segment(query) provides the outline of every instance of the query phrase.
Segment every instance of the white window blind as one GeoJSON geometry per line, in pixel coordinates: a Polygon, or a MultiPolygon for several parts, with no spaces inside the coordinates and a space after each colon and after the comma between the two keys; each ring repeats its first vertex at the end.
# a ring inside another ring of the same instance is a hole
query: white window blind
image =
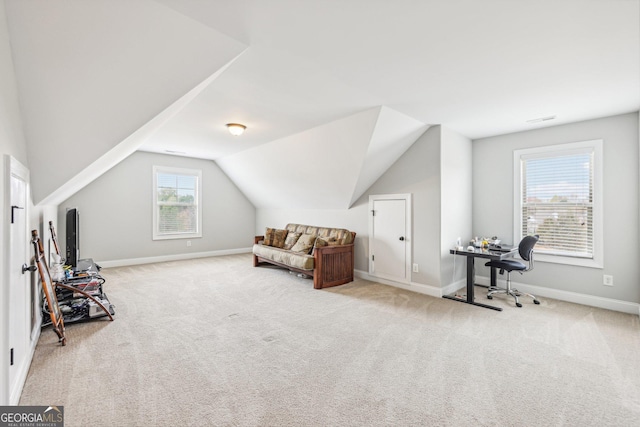
{"type": "Polygon", "coordinates": [[[201,171],[193,170],[172,168],[154,167],[154,239],[200,237],[200,185],[201,171]]]}
{"type": "Polygon", "coordinates": [[[519,196],[516,223],[519,228],[515,234],[520,238],[529,235],[539,235],[540,238],[535,248],[536,254],[549,255],[557,259],[561,257],[588,260],[595,260],[601,251],[601,211],[597,202],[600,197],[601,186],[596,178],[600,174],[597,170],[600,163],[601,141],[588,141],[583,143],[575,143],[556,146],[517,151],[515,159],[519,168],[519,179],[517,192],[519,196]]]}
{"type": "Polygon", "coordinates": [[[590,152],[522,159],[522,208],[522,236],[539,234],[540,238],[536,247],[537,252],[563,256],[593,258],[593,151],[590,152]]]}

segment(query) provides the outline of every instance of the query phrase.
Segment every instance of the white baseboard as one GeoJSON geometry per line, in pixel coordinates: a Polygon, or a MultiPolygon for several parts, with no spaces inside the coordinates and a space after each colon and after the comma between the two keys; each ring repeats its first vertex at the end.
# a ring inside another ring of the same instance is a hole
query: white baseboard
{"type": "Polygon", "coordinates": [[[413,282],[407,283],[398,282],[369,275],[368,272],[360,270],[354,270],[354,276],[366,280],[379,283],[404,289],[423,294],[435,297],[442,297],[442,289],[435,286],[417,283],[413,282]]]}
{"type": "MultiPolygon", "coordinates": [[[[622,312],[631,314],[640,315],[640,304],[630,302],[607,298],[548,288],[518,283],[512,281],[512,286],[520,291],[530,293],[538,297],[544,297],[590,306],[622,312]]],[[[451,294],[457,290],[466,286],[466,279],[450,284],[443,288],[435,286],[416,283],[412,282],[408,284],[380,278],[370,275],[366,272],[359,270],[355,270],[355,276],[359,278],[396,287],[435,297],[451,294]]],[[[476,276],[475,283],[488,286],[491,278],[483,276],[476,276]]],[[[498,280],[498,285],[504,287],[506,282],[503,280],[498,280]]]]}
{"type": "Polygon", "coordinates": [[[191,259],[219,256],[248,253],[252,253],[252,247],[244,248],[224,250],[190,253],[177,254],[151,257],[104,261],[96,261],[97,264],[104,268],[118,267],[136,265],[173,261],[191,259]]]}
{"type": "MultiPolygon", "coordinates": [[[[554,289],[519,283],[512,281],[512,287],[524,292],[533,294],[537,297],[544,297],[595,307],[632,314],[640,315],[640,304],[608,298],[554,289]]],[[[483,276],[476,276],[475,283],[489,286],[491,278],[483,276]]],[[[506,286],[506,281],[498,279],[498,286],[502,287],[506,286]]]]}

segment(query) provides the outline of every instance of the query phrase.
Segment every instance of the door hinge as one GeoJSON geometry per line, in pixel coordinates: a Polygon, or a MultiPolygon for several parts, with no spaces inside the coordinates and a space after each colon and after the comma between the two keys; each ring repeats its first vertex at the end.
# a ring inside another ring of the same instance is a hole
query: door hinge
{"type": "Polygon", "coordinates": [[[375,216],[375,210],[371,210],[372,216],[375,216]]]}
{"type": "Polygon", "coordinates": [[[374,260],[374,256],[373,254],[371,258],[372,260],[373,262],[374,260]]]}
{"type": "Polygon", "coordinates": [[[14,364],[14,348],[11,348],[10,351],[10,366],[13,366],[14,364]]]}
{"type": "Polygon", "coordinates": [[[23,207],[19,207],[19,206],[14,205],[12,206],[11,207],[11,222],[13,225],[14,221],[14,213],[15,209],[24,209],[23,207]]]}

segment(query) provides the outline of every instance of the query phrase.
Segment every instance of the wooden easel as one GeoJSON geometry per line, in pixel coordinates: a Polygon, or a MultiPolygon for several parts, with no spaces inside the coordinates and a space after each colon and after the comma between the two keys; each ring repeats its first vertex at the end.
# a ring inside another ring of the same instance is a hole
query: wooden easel
{"type": "Polygon", "coordinates": [[[66,340],[64,322],[54,288],[54,283],[51,278],[50,272],[47,264],[45,260],[45,256],[42,243],[38,235],[37,230],[32,230],[32,242],[34,250],[34,257],[38,271],[40,276],[43,289],[48,305],[49,313],[54,330],[58,336],[62,346],[66,346],[66,340]]]}

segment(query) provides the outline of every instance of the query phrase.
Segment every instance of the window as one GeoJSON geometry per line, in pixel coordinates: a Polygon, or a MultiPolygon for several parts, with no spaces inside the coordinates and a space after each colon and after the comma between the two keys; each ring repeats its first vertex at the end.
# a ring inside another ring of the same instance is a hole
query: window
{"type": "Polygon", "coordinates": [[[201,237],[201,193],[200,189],[201,181],[201,170],[195,170],[153,166],[153,205],[154,209],[153,218],[153,240],[201,237]]]}
{"type": "Polygon", "coordinates": [[[520,150],[514,151],[515,192],[514,227],[514,238],[516,242],[528,235],[539,235],[540,239],[535,248],[536,260],[568,264],[602,268],[602,140],[597,140],[520,150]]]}

